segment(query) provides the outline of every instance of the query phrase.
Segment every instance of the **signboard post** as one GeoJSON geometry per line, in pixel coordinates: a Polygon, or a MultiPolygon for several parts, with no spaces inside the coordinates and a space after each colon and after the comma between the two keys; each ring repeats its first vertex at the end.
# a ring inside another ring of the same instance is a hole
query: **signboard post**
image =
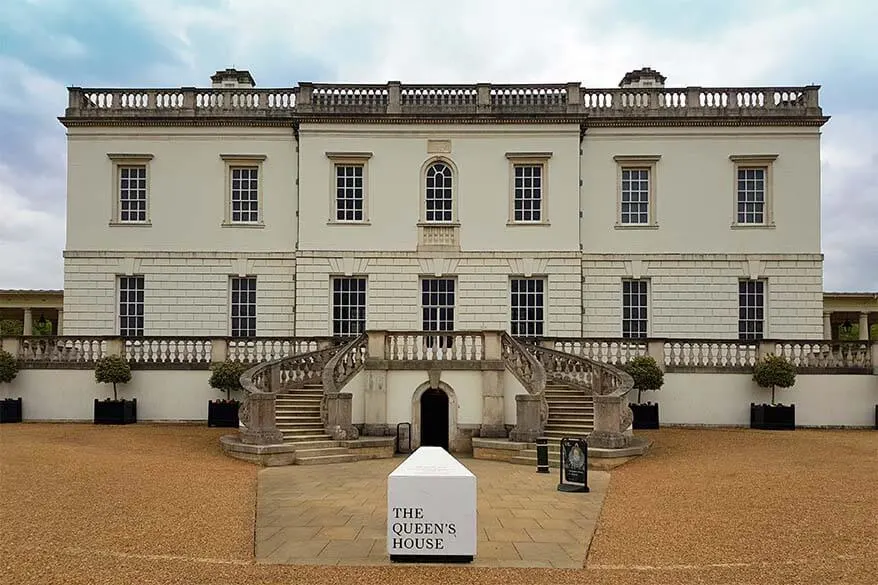
{"type": "Polygon", "coordinates": [[[467,468],[441,447],[420,447],[388,475],[387,510],[387,549],[391,562],[472,562],[476,553],[477,531],[476,504],[477,500],[476,477],[467,468]]]}
{"type": "Polygon", "coordinates": [[[560,482],[557,487],[558,491],[567,492],[589,492],[587,477],[587,442],[581,438],[572,438],[566,437],[561,439],[560,448],[560,482]]]}

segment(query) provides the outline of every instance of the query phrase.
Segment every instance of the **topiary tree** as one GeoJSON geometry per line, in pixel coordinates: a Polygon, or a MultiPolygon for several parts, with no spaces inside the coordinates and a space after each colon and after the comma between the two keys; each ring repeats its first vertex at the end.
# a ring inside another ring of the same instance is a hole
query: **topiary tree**
{"type": "Polygon", "coordinates": [[[657,390],[661,388],[664,382],[663,373],[654,358],[650,356],[639,356],[632,359],[621,368],[633,377],[634,383],[633,388],[638,391],[638,404],[641,400],[641,392],[645,390],[657,390]]]}
{"type": "Polygon", "coordinates": [[[114,400],[117,400],[117,383],[128,383],[132,378],[129,362],[120,356],[108,356],[97,359],[95,367],[95,380],[99,383],[113,383],[114,400]]]}
{"type": "Polygon", "coordinates": [[[772,392],[771,399],[771,404],[775,405],[775,387],[787,388],[793,386],[795,382],[795,367],[783,356],[768,354],[755,365],[753,378],[760,387],[766,388],[770,387],[772,392]]]}
{"type": "Polygon", "coordinates": [[[18,371],[18,363],[15,357],[5,350],[0,350],[0,383],[11,383],[17,375],[18,371]]]}
{"type": "Polygon", "coordinates": [[[212,366],[212,372],[209,381],[210,386],[225,392],[227,396],[227,400],[231,400],[230,395],[232,390],[241,390],[240,376],[250,367],[242,362],[232,361],[226,361],[212,366]]]}

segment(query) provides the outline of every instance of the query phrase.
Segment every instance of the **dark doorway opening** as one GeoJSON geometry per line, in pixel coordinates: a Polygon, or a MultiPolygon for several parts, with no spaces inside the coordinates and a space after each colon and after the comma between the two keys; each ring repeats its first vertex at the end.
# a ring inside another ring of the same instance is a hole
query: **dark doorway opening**
{"type": "Polygon", "coordinates": [[[421,446],[439,446],[448,451],[449,445],[449,403],[447,394],[440,389],[430,388],[423,393],[420,400],[421,446]]]}

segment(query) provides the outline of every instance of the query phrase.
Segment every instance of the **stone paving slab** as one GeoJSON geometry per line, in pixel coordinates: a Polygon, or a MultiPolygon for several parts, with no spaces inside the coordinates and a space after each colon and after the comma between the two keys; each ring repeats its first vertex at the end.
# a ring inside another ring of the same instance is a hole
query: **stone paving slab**
{"type": "MultiPolygon", "coordinates": [[[[386,503],[387,477],[405,458],[393,458],[317,466],[291,466],[262,469],[258,475],[255,556],[257,563],[276,564],[359,565],[391,565],[386,550],[386,503]]],[[[609,472],[589,471],[589,493],[563,493],[557,491],[558,471],[538,475],[534,468],[500,462],[462,458],[461,462],[477,476],[477,554],[473,566],[581,568],[604,500],[609,482],[609,472]]]]}

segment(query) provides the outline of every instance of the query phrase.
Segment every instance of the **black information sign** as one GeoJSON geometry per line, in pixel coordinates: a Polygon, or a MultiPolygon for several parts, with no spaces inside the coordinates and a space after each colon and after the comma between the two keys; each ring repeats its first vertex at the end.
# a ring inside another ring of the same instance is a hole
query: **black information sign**
{"type": "Polygon", "coordinates": [[[560,467],[561,481],[558,485],[558,491],[573,492],[589,492],[587,477],[587,442],[581,438],[570,438],[566,437],[561,440],[560,449],[560,467]]]}

